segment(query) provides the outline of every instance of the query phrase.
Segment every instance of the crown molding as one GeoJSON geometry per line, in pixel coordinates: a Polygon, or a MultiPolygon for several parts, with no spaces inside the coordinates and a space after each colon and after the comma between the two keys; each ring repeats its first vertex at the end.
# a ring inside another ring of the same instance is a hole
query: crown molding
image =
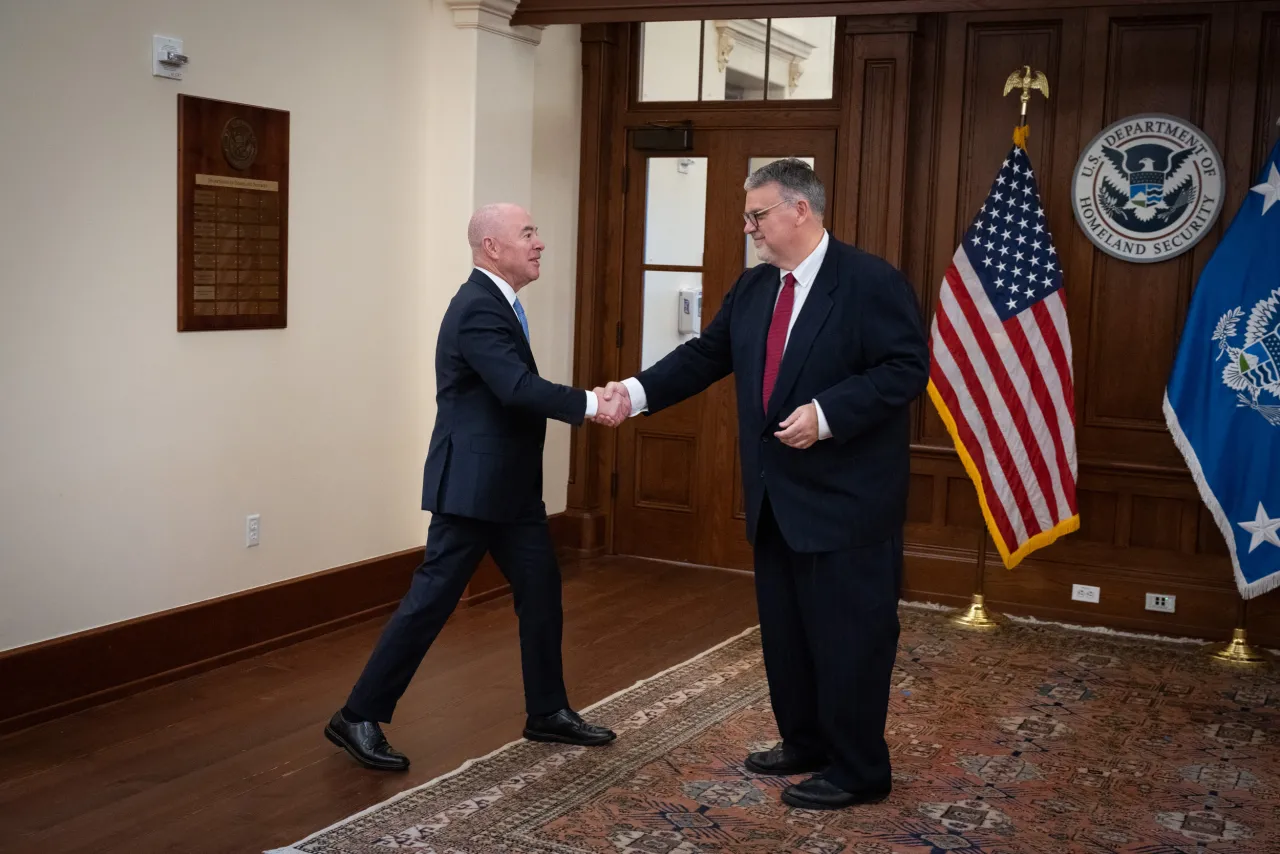
{"type": "Polygon", "coordinates": [[[535,46],[540,44],[544,26],[511,26],[510,21],[519,4],[519,0],[445,0],[453,14],[455,27],[463,29],[476,29],[535,46]]]}

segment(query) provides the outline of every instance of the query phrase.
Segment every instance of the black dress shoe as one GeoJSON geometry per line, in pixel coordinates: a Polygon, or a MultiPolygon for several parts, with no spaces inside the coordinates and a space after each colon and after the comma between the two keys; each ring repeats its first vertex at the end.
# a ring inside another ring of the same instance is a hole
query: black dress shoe
{"type": "Polygon", "coordinates": [[[856,805],[877,803],[887,798],[890,793],[890,788],[858,792],[849,792],[837,786],[822,775],[817,775],[800,783],[790,786],[783,791],[781,797],[784,802],[794,807],[813,810],[834,810],[856,805]]]}
{"type": "Polygon", "coordinates": [[[324,730],[324,734],[331,742],[347,751],[357,762],[371,769],[401,771],[409,769],[409,759],[389,745],[378,723],[373,721],[350,722],[345,719],[340,711],[335,713],[324,730]]]}
{"type": "Polygon", "coordinates": [[[753,773],[770,776],[785,776],[822,771],[828,764],[825,759],[817,757],[808,757],[799,755],[781,742],[769,751],[751,753],[745,761],[745,767],[753,773]]]}
{"type": "Polygon", "coordinates": [[[569,709],[563,709],[550,716],[529,715],[523,734],[525,738],[532,741],[561,743],[588,746],[597,746],[612,742],[616,737],[615,733],[608,729],[585,722],[577,713],[569,709]]]}

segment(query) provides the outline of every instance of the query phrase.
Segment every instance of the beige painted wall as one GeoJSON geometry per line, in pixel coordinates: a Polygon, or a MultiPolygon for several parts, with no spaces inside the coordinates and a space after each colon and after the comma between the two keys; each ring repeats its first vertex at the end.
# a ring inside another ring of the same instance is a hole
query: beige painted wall
{"type": "MultiPolygon", "coordinates": [[[[522,291],[529,316],[531,341],[541,374],[559,383],[572,384],[577,244],[582,69],[579,28],[562,26],[545,29],[541,46],[537,48],[533,124],[533,180],[531,210],[546,245],[540,279],[522,291]]],[[[570,456],[570,428],[565,423],[549,422],[544,457],[544,494],[549,514],[565,510],[570,456]]],[[[606,430],[592,424],[581,429],[606,430]]]]}
{"type": "MultiPolygon", "coordinates": [[[[448,50],[462,37],[439,0],[220,0],[141,0],[108,4],[87,0],[3,0],[0,4],[0,290],[0,646],[5,649],[421,545],[427,518],[419,509],[421,467],[434,414],[432,352],[442,310],[469,269],[463,229],[471,197],[450,192],[467,163],[436,158],[444,138],[455,140],[471,117],[451,110],[459,79],[448,50]],[[289,329],[276,331],[177,334],[175,330],[175,97],[181,92],[288,109],[292,126],[289,329]],[[151,77],[148,52],[152,33],[181,36],[192,62],[182,83],[151,77]],[[262,513],[262,545],[244,548],[244,516],[262,513]]],[[[530,306],[543,373],[567,380],[571,356],[574,240],[578,112],[576,31],[552,29],[537,52],[536,103],[558,119],[539,123],[532,171],[547,200],[534,209],[554,246],[530,306]]],[[[548,504],[563,508],[568,432],[561,429],[548,446],[548,504]]]]}

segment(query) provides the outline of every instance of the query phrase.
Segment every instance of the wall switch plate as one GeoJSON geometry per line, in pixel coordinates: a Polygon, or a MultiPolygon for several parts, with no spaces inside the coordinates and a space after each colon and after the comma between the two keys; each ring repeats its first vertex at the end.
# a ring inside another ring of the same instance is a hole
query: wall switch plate
{"type": "Polygon", "coordinates": [[[260,514],[252,514],[246,517],[246,547],[253,547],[259,545],[260,525],[260,514]]]}
{"type": "Polygon", "coordinates": [[[1072,590],[1072,600],[1097,604],[1100,600],[1100,588],[1096,586],[1074,584],[1072,590]]]}
{"type": "Polygon", "coordinates": [[[1175,613],[1176,596],[1165,594],[1146,593],[1145,598],[1146,601],[1145,606],[1146,610],[1156,611],[1170,613],[1175,613]]]}

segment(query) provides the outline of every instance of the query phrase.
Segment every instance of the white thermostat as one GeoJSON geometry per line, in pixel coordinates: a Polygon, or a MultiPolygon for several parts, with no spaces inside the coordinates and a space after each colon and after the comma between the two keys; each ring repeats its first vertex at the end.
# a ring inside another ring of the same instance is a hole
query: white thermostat
{"type": "Polygon", "coordinates": [[[678,332],[682,334],[699,333],[701,328],[701,311],[702,293],[700,287],[684,287],[678,290],[678,332]]]}

